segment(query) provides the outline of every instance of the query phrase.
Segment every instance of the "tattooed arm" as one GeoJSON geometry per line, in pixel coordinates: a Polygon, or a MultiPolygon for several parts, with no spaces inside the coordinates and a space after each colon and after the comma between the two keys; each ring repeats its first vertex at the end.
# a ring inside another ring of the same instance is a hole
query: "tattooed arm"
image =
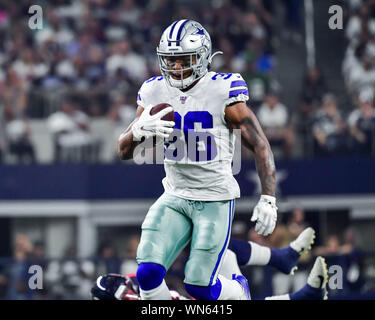
{"type": "Polygon", "coordinates": [[[226,107],[225,113],[225,117],[230,129],[241,129],[241,142],[254,153],[256,168],[261,182],[262,190],[262,195],[266,195],[275,196],[275,187],[276,183],[275,170],[275,165],[272,151],[268,141],[254,113],[247,106],[245,102],[237,102],[226,107]]]}
{"type": "Polygon", "coordinates": [[[259,234],[266,236],[272,233],[276,225],[277,215],[275,192],[276,179],[275,174],[275,166],[272,152],[268,141],[255,115],[247,106],[245,102],[237,102],[226,107],[225,116],[227,123],[231,129],[241,129],[241,136],[243,144],[249,148],[254,154],[257,171],[261,182],[262,190],[262,194],[259,201],[255,207],[250,221],[256,222],[255,231],[259,234]]]}

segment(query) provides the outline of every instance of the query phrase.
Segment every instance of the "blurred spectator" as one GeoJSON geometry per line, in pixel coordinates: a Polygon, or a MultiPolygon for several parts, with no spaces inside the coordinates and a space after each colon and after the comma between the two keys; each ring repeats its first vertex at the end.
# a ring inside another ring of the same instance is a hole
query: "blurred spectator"
{"type": "Polygon", "coordinates": [[[304,79],[301,94],[301,105],[300,107],[302,118],[305,121],[312,118],[316,110],[321,103],[321,99],[327,90],[324,81],[320,72],[316,67],[308,69],[304,79]]]}
{"type": "Polygon", "coordinates": [[[93,138],[90,132],[90,120],[86,114],[79,110],[76,103],[72,100],[67,99],[62,102],[61,110],[51,115],[48,119],[48,126],[50,130],[54,135],[55,147],[55,161],[69,162],[94,161],[98,158],[98,144],[93,138]]]}
{"type": "Polygon", "coordinates": [[[48,293],[48,297],[51,299],[59,299],[57,300],[63,299],[65,293],[64,290],[64,284],[62,281],[62,276],[60,268],[61,265],[61,261],[57,260],[53,260],[49,261],[46,261],[46,269],[44,273],[44,283],[47,289],[46,289],[48,293]]]}
{"type": "Polygon", "coordinates": [[[273,151],[277,151],[275,147],[282,147],[283,152],[284,156],[289,156],[294,142],[294,138],[292,126],[289,121],[289,114],[288,110],[285,105],[279,102],[279,99],[277,93],[270,93],[266,98],[264,103],[260,107],[258,111],[258,119],[264,130],[265,134],[273,149],[273,151]]]}
{"type": "Polygon", "coordinates": [[[127,244],[127,249],[123,258],[124,258],[120,268],[121,272],[121,274],[125,274],[136,273],[138,266],[137,262],[136,261],[136,255],[138,246],[140,239],[139,235],[135,235],[130,238],[127,244]]]}
{"type": "Polygon", "coordinates": [[[26,114],[28,103],[26,86],[22,79],[13,68],[8,68],[6,72],[6,77],[3,86],[0,86],[0,102],[3,108],[1,117],[2,127],[0,131],[0,154],[2,150],[7,150],[13,158],[13,162],[35,162],[35,157],[34,148],[30,139],[30,130],[26,118],[26,114]]]}
{"type": "MultiPolygon", "coordinates": [[[[129,99],[131,102],[130,98],[127,98],[124,94],[118,93],[113,96],[113,102],[112,106],[107,115],[107,118],[113,122],[114,126],[116,126],[114,133],[113,141],[117,141],[119,137],[127,128],[134,119],[136,115],[136,107],[128,103],[129,99]]],[[[113,153],[116,160],[118,159],[116,148],[115,144],[114,146],[113,153]]]]}
{"type": "Polygon", "coordinates": [[[336,255],[340,253],[340,243],[339,239],[337,235],[330,235],[327,239],[326,243],[324,246],[316,247],[314,250],[314,254],[318,256],[318,255],[327,256],[332,255],[336,255]]]}
{"type": "Polygon", "coordinates": [[[8,122],[5,128],[6,134],[6,138],[8,145],[9,154],[15,158],[17,162],[21,162],[26,163],[35,162],[35,151],[30,139],[31,134],[29,126],[26,120],[19,119],[15,119],[8,122]]]}
{"type": "Polygon", "coordinates": [[[375,131],[373,106],[375,82],[375,24],[374,13],[375,5],[374,1],[358,1],[352,0],[350,4],[350,17],[346,29],[346,36],[349,41],[342,67],[345,81],[349,91],[358,107],[349,114],[348,123],[351,138],[350,143],[354,155],[373,155],[375,151],[374,142],[374,137],[375,131]]]}
{"type": "Polygon", "coordinates": [[[360,42],[359,44],[355,43],[351,44],[347,47],[342,66],[342,70],[344,78],[348,91],[354,92],[354,88],[352,88],[350,83],[353,73],[358,72],[361,68],[361,61],[366,54],[368,57],[373,56],[369,52],[368,48],[369,42],[360,42]]]}
{"type": "Polygon", "coordinates": [[[96,266],[94,262],[92,260],[88,259],[82,259],[79,261],[80,273],[81,276],[80,285],[77,293],[80,299],[85,300],[89,299],[89,293],[91,289],[93,284],[97,277],[96,272],[96,266]]]}
{"type": "Polygon", "coordinates": [[[270,81],[269,76],[266,72],[262,72],[258,70],[255,58],[251,52],[246,52],[244,59],[246,62],[246,66],[244,72],[242,73],[243,77],[246,82],[251,93],[251,106],[258,107],[262,103],[265,97],[267,92],[269,92],[270,86],[270,81]]]}
{"type": "Polygon", "coordinates": [[[352,138],[352,143],[353,150],[355,155],[370,155],[375,153],[375,111],[373,106],[374,100],[374,94],[372,88],[367,89],[362,91],[358,98],[359,104],[359,108],[351,112],[348,118],[348,125],[350,129],[350,134],[352,138]]]}
{"type": "Polygon", "coordinates": [[[298,133],[301,135],[303,148],[303,153],[307,155],[311,154],[312,148],[311,133],[313,121],[316,112],[321,104],[323,96],[327,90],[324,81],[320,72],[317,68],[311,68],[307,70],[303,83],[301,94],[301,102],[300,100],[298,119],[296,124],[298,133]]]}
{"type": "Polygon", "coordinates": [[[60,280],[62,287],[62,297],[68,297],[71,299],[77,300],[87,298],[87,293],[83,298],[80,294],[81,292],[82,276],[81,269],[79,261],[77,261],[77,257],[76,252],[74,248],[68,248],[66,251],[64,256],[59,266],[60,280]]]}
{"type": "Polygon", "coordinates": [[[99,255],[97,259],[98,265],[98,271],[96,271],[100,274],[113,273],[120,273],[121,263],[121,261],[119,257],[118,257],[114,247],[107,243],[103,243],[105,244],[102,244],[99,250],[99,255]]]}
{"type": "Polygon", "coordinates": [[[359,242],[358,236],[358,232],[353,228],[348,228],[344,233],[344,237],[343,244],[341,248],[341,253],[346,255],[345,264],[346,262],[346,287],[349,292],[355,292],[360,293],[362,288],[365,284],[364,273],[364,254],[359,242]]]}
{"type": "Polygon", "coordinates": [[[118,69],[122,69],[129,75],[130,79],[137,83],[142,82],[146,80],[148,75],[146,67],[147,67],[145,59],[140,55],[132,51],[131,44],[129,41],[124,40],[113,44],[111,51],[112,51],[106,63],[106,70],[110,76],[114,75],[118,69]],[[133,66],[137,66],[136,68],[133,66]]]}
{"type": "Polygon", "coordinates": [[[363,4],[359,9],[358,12],[350,17],[346,29],[346,36],[349,41],[356,42],[360,41],[362,37],[375,37],[375,18],[371,17],[371,13],[367,4],[363,4]]]}
{"type": "Polygon", "coordinates": [[[41,45],[52,42],[56,42],[57,44],[64,45],[69,43],[74,39],[74,34],[64,22],[64,21],[58,14],[58,10],[49,7],[46,11],[46,18],[42,29],[35,33],[35,39],[38,44],[41,45]]]}
{"type": "Polygon", "coordinates": [[[27,98],[26,85],[22,79],[13,68],[8,68],[6,72],[6,77],[4,82],[2,86],[0,86],[0,95],[1,103],[4,109],[4,118],[7,120],[9,117],[14,118],[21,118],[25,116],[28,103],[27,98]]]}
{"type": "Polygon", "coordinates": [[[361,59],[359,63],[353,66],[349,75],[348,76],[348,81],[349,89],[353,92],[359,92],[363,89],[367,87],[375,87],[375,71],[373,58],[365,54],[361,59]]]}
{"type": "Polygon", "coordinates": [[[128,99],[125,95],[119,94],[117,94],[113,99],[113,105],[111,109],[108,114],[108,118],[117,124],[122,130],[122,131],[127,128],[134,119],[134,118],[136,114],[136,109],[134,105],[128,103],[128,99]]]}
{"type": "Polygon", "coordinates": [[[321,109],[317,111],[312,128],[312,132],[314,137],[314,155],[318,156],[335,155],[342,154],[346,149],[345,125],[342,119],[340,111],[338,109],[336,99],[332,94],[326,94],[323,98],[323,103],[321,109]]]}
{"type": "Polygon", "coordinates": [[[29,288],[28,283],[29,276],[28,271],[30,263],[29,261],[30,255],[33,249],[32,244],[30,240],[26,235],[22,234],[18,234],[15,239],[13,254],[13,260],[12,264],[8,266],[8,270],[5,272],[7,275],[7,294],[6,298],[12,300],[29,300],[33,298],[33,291],[29,288]]]}
{"type": "Polygon", "coordinates": [[[255,46],[261,48],[265,48],[265,47],[267,43],[267,34],[266,30],[264,26],[259,19],[257,15],[253,12],[249,12],[244,14],[242,23],[243,25],[243,29],[246,35],[250,36],[250,37],[254,43],[255,46]]]}
{"type": "Polygon", "coordinates": [[[299,44],[302,40],[300,33],[301,27],[301,20],[302,2],[298,0],[282,0],[285,7],[285,26],[284,37],[289,38],[299,44]]]}
{"type": "Polygon", "coordinates": [[[94,45],[89,48],[89,50],[85,68],[85,76],[88,80],[89,81],[91,86],[97,85],[104,80],[105,76],[104,53],[102,48],[98,45],[94,45]]]}
{"type": "Polygon", "coordinates": [[[25,80],[25,84],[31,85],[32,81],[36,81],[42,78],[48,74],[49,68],[48,64],[44,61],[42,61],[40,56],[38,56],[38,51],[36,51],[31,48],[25,48],[25,50],[21,53],[21,57],[14,62],[12,66],[14,70],[21,79],[25,80]]]}
{"type": "Polygon", "coordinates": [[[34,148],[30,139],[30,131],[26,117],[26,113],[28,101],[26,91],[25,85],[21,78],[14,69],[8,67],[6,74],[6,79],[3,87],[1,87],[0,93],[0,97],[3,107],[3,139],[0,143],[5,149],[5,143],[9,152],[18,162],[35,162],[35,157],[34,148]]]}
{"type": "Polygon", "coordinates": [[[250,0],[248,1],[247,2],[247,8],[255,13],[255,14],[260,20],[264,26],[267,31],[268,36],[268,40],[267,41],[271,42],[272,38],[272,30],[274,23],[274,6],[275,6],[273,2],[268,0],[250,0]]]}
{"type": "Polygon", "coordinates": [[[360,294],[364,284],[364,264],[363,260],[364,256],[362,251],[358,243],[358,236],[354,228],[348,228],[343,235],[344,243],[341,244],[338,235],[330,235],[327,240],[326,244],[320,247],[315,248],[312,252],[316,255],[320,255],[325,257],[328,267],[332,266],[341,268],[343,278],[341,282],[342,287],[335,290],[331,290],[330,294],[332,298],[336,298],[340,296],[346,296],[350,298],[350,294],[360,294]]]}
{"type": "Polygon", "coordinates": [[[297,238],[300,233],[306,228],[310,225],[305,221],[305,212],[303,208],[299,206],[296,206],[292,212],[291,218],[289,220],[287,224],[288,229],[291,234],[293,238],[297,238]]]}
{"type": "Polygon", "coordinates": [[[27,252],[23,251],[19,249],[15,249],[13,257],[14,260],[11,267],[8,271],[8,282],[7,299],[12,300],[30,300],[32,297],[31,290],[27,287],[28,279],[28,271],[27,252]]]}
{"type": "Polygon", "coordinates": [[[44,271],[46,263],[45,248],[42,242],[35,242],[33,245],[32,250],[30,253],[30,260],[31,264],[37,265],[41,266],[44,271]]]}

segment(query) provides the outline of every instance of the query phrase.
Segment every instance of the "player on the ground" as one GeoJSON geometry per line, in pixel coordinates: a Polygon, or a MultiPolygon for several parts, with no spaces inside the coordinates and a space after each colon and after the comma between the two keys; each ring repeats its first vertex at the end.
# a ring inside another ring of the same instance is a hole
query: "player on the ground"
{"type": "Polygon", "coordinates": [[[144,82],[138,94],[138,106],[136,118],[119,139],[118,152],[121,159],[133,158],[133,151],[143,138],[158,137],[169,139],[173,130],[173,140],[166,141],[166,157],[164,163],[166,177],[162,180],[165,192],[150,208],[142,225],[141,240],[137,251],[138,273],[141,299],[171,299],[170,293],[164,281],[164,275],[184,247],[191,241],[190,256],[185,268],[185,286],[188,293],[196,299],[224,300],[229,299],[250,299],[247,280],[241,275],[228,279],[218,275],[229,241],[236,197],[240,196],[239,186],[233,176],[231,166],[234,149],[234,129],[239,129],[243,143],[253,151],[257,170],[262,188],[262,194],[250,220],[256,222],[255,231],[262,235],[270,235],[275,227],[277,216],[275,192],[275,164],[270,146],[253,112],[246,105],[249,95],[246,83],[239,74],[209,72],[212,59],[210,35],[199,23],[186,19],[175,22],[164,31],[157,49],[160,67],[163,76],[154,77],[144,82]],[[173,108],[167,108],[154,115],[150,115],[150,108],[161,103],[169,103],[173,108]],[[173,109],[176,121],[165,121],[160,119],[173,109]],[[181,156],[181,145],[185,151],[181,156]]]}
{"type": "MultiPolygon", "coordinates": [[[[130,274],[123,276],[116,274],[109,274],[98,277],[95,284],[91,290],[91,295],[94,300],[140,300],[139,285],[135,274],[130,274]]],[[[265,300],[326,300],[328,292],[327,292],[326,287],[328,280],[328,273],[326,264],[324,258],[320,257],[317,257],[308,277],[306,285],[299,290],[292,293],[276,296],[266,297],[265,300]]],[[[176,291],[170,290],[172,300],[190,300],[176,291]]]]}
{"type": "MultiPolygon", "coordinates": [[[[254,265],[271,265],[281,271],[288,274],[296,269],[296,263],[300,255],[310,250],[316,234],[312,228],[306,228],[288,247],[280,249],[272,249],[250,242],[234,239],[230,240],[237,243],[228,250],[219,274],[229,278],[233,273],[240,274],[239,266],[254,265]],[[256,247],[256,250],[251,249],[256,247]]],[[[94,299],[107,300],[139,300],[139,286],[135,275],[127,275],[123,276],[119,275],[110,274],[98,277],[98,278],[91,292],[94,299]]],[[[298,291],[288,294],[269,297],[265,300],[314,300],[327,299],[326,284],[328,280],[328,273],[324,258],[318,257],[309,275],[306,285],[298,291]]],[[[187,299],[174,290],[170,290],[171,295],[174,300],[187,299]]]]}

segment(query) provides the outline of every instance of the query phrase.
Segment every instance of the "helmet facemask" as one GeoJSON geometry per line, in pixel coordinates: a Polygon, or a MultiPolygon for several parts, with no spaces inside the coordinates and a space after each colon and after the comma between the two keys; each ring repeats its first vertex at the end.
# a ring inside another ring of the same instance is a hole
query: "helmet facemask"
{"type": "Polygon", "coordinates": [[[199,79],[205,75],[208,69],[204,66],[204,61],[208,50],[205,50],[205,48],[201,48],[199,53],[197,52],[175,53],[171,54],[167,53],[162,53],[158,52],[158,57],[159,61],[160,69],[163,75],[170,86],[180,89],[184,89],[188,87],[195,81],[199,79]],[[181,69],[174,69],[176,61],[180,61],[181,69]]]}

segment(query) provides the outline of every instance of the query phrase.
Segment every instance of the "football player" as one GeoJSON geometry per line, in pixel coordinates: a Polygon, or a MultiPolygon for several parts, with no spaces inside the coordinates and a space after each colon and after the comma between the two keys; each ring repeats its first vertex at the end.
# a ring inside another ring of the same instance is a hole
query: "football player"
{"type": "MultiPolygon", "coordinates": [[[[234,239],[232,239],[221,269],[220,274],[228,278],[234,273],[238,275],[241,274],[239,266],[253,265],[271,265],[280,271],[287,274],[291,274],[297,269],[296,264],[300,255],[310,250],[316,234],[312,228],[307,228],[301,233],[297,239],[290,243],[288,247],[280,249],[272,249],[250,242],[234,239]]],[[[98,277],[98,278],[91,291],[92,297],[99,300],[136,300],[140,299],[139,292],[139,285],[135,274],[122,276],[113,274],[98,277]]],[[[318,300],[327,299],[327,293],[326,286],[328,279],[328,273],[325,261],[322,257],[317,257],[304,287],[295,292],[278,296],[267,297],[266,300],[318,300]]],[[[183,300],[188,299],[172,289],[170,293],[173,300],[183,300]]]]}
{"type": "Polygon", "coordinates": [[[134,150],[143,138],[162,137],[166,145],[164,165],[166,176],[162,181],[165,191],[150,208],[142,225],[141,240],[137,250],[138,274],[141,299],[172,299],[164,280],[165,273],[185,246],[190,242],[190,256],[185,268],[185,286],[188,293],[195,298],[208,300],[250,299],[247,281],[241,274],[228,279],[218,274],[228,246],[236,200],[240,195],[240,189],[233,176],[231,166],[234,150],[234,129],[240,130],[242,143],[253,151],[262,191],[259,201],[253,211],[251,221],[256,223],[254,230],[265,237],[273,232],[277,218],[275,191],[275,164],[270,146],[256,117],[246,103],[249,98],[248,86],[239,73],[217,73],[209,70],[213,56],[210,36],[200,23],[186,19],[173,22],[162,34],[157,51],[162,76],[156,76],[144,82],[138,93],[136,118],[120,137],[118,143],[118,153],[121,159],[132,159],[134,150]],[[172,105],[153,115],[150,114],[151,107],[165,102],[172,105]],[[166,121],[161,118],[173,110],[175,121],[166,121]],[[175,152],[182,144],[185,153],[175,152]]]}

